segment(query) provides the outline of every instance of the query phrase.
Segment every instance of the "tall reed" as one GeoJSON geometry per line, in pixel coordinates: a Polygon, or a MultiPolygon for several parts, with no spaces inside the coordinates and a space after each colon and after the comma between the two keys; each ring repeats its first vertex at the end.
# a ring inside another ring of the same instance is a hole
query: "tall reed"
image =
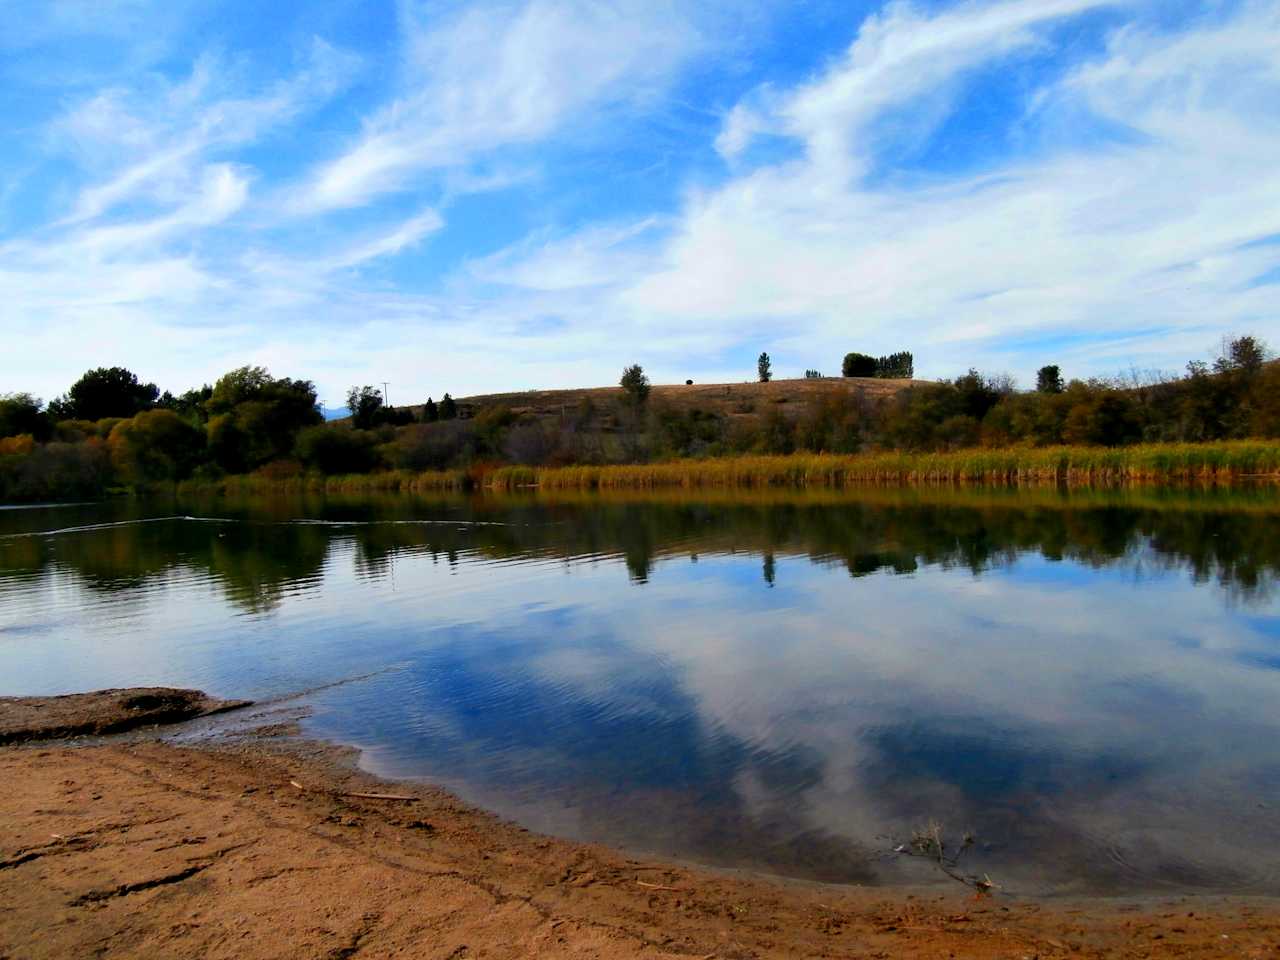
{"type": "Polygon", "coordinates": [[[485,476],[486,485],[496,488],[589,489],[683,487],[837,486],[858,483],[919,484],[1038,484],[1115,485],[1168,482],[1226,483],[1253,476],[1280,477],[1280,441],[1233,441],[1202,444],[1154,444],[1112,448],[1076,447],[973,449],[941,453],[882,453],[851,455],[803,454],[679,460],[636,465],[499,468],[485,476]]]}
{"type": "Polygon", "coordinates": [[[213,492],[226,494],[288,492],[358,493],[367,492],[423,492],[464,490],[469,484],[467,475],[461,470],[417,472],[402,470],[363,474],[335,475],[330,476],[309,473],[288,477],[273,477],[257,475],[235,475],[207,481],[189,480],[179,484],[179,493],[204,493],[213,492]]]}

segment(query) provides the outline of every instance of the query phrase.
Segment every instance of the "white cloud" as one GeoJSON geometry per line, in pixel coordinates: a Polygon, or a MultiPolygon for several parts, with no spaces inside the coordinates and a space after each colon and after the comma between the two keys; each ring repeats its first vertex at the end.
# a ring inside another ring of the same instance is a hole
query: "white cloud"
{"type": "Polygon", "coordinates": [[[97,172],[105,166],[118,168],[107,178],[83,188],[64,225],[92,220],[134,200],[168,203],[180,198],[203,174],[201,168],[208,155],[253,142],[269,130],[295,120],[299,114],[330,97],[349,80],[356,68],[356,59],[316,37],[301,71],[259,93],[247,95],[235,90],[235,70],[206,55],[198,59],[186,81],[173,85],[154,79],[130,89],[118,88],[102,91],[68,111],[54,129],[73,147],[87,169],[97,172]]]}
{"type": "Polygon", "coordinates": [[[426,171],[455,167],[498,147],[531,143],[581,119],[585,110],[651,94],[695,48],[698,40],[687,10],[669,0],[621,0],[606,4],[576,0],[535,0],[521,5],[491,3],[472,7],[442,24],[432,17],[432,5],[402,3],[406,53],[402,96],[370,118],[358,139],[340,156],[323,164],[294,195],[293,206],[297,212],[313,213],[362,205],[381,195],[405,188],[426,171]]]}
{"type": "Polygon", "coordinates": [[[153,219],[96,227],[79,234],[73,242],[82,250],[99,256],[124,249],[155,243],[176,233],[220,223],[242,207],[248,195],[248,177],[230,164],[211,164],[201,171],[202,181],[194,198],[182,204],[171,212],[153,219]]]}
{"type": "MultiPolygon", "coordinates": [[[[1280,144],[1277,12],[1265,6],[1250,7],[1232,22],[1175,35],[1121,30],[1103,57],[1044,91],[1038,106],[1044,112],[1084,110],[1126,126],[1131,134],[1120,142],[1065,147],[993,163],[985,173],[917,180],[868,179],[883,113],[944,95],[967,69],[1043,41],[1034,28],[1099,4],[1080,2],[969,5],[930,19],[899,5],[867,23],[845,57],[812,82],[777,97],[771,116],[759,116],[759,99],[727,119],[719,146],[731,157],[743,151],[753,130],[785,131],[802,143],[805,156],[753,170],[691,198],[660,264],[621,297],[631,312],[675,324],[696,321],[723,330],[765,331],[821,357],[853,342],[913,346],[927,373],[951,374],[957,343],[966,342],[964,360],[1000,360],[1002,340],[1073,334],[1118,334],[1159,327],[1158,338],[1126,342],[1130,355],[1178,362],[1188,346],[1167,331],[1185,327],[1202,343],[1205,327],[1254,326],[1268,311],[1268,292],[1246,284],[1280,259],[1274,246],[1241,251],[1242,244],[1280,231],[1280,211],[1271,200],[1280,190],[1280,172],[1271,160],[1280,144]]],[[[1085,363],[1111,362],[1094,352],[1085,363]]]]}
{"type": "Polygon", "coordinates": [[[379,258],[396,254],[415,245],[428,235],[442,229],[445,221],[435,209],[427,209],[396,226],[389,232],[360,243],[341,253],[329,262],[334,268],[355,266],[379,258]]]}
{"type": "Polygon", "coordinates": [[[649,218],[637,223],[596,225],[563,237],[551,238],[540,235],[529,238],[514,247],[471,262],[468,268],[470,274],[482,282],[540,291],[565,291],[616,284],[629,278],[646,266],[650,257],[654,231],[660,224],[656,218],[649,218]]]}

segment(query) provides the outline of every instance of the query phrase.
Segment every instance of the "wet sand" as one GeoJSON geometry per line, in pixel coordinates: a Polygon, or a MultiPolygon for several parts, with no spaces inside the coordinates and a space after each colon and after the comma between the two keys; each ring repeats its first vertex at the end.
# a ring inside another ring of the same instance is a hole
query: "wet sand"
{"type": "Polygon", "coordinates": [[[198,747],[148,741],[0,748],[0,958],[123,957],[333,958],[346,957],[863,957],[867,958],[1280,957],[1280,902],[1267,898],[1180,897],[1138,900],[1015,901],[999,896],[978,901],[965,889],[858,888],[804,883],[640,859],[613,850],[539,836],[462,803],[448,793],[425,785],[379,782],[354,770],[352,751],[273,735],[289,731],[271,727],[253,736],[198,747]]]}
{"type": "Polygon", "coordinates": [[[85,693],[44,697],[0,697],[0,745],[83,736],[96,736],[130,731],[145,727],[165,725],[230,711],[253,704],[245,700],[219,700],[197,690],[163,687],[109,689],[85,693]]]}

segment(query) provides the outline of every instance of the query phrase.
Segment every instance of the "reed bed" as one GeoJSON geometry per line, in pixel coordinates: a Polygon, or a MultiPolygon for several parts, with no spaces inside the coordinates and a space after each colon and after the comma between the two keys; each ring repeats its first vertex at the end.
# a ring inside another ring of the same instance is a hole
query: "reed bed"
{"type": "Polygon", "coordinates": [[[1079,510],[1116,507],[1182,512],[1252,512],[1272,517],[1280,508],[1280,490],[1273,482],[1232,484],[1158,483],[1096,485],[920,484],[855,483],[842,486],[698,487],[608,488],[601,489],[547,488],[486,489],[485,495],[493,500],[521,503],[534,499],[543,504],[566,505],[634,504],[679,506],[774,507],[840,506],[854,504],[896,507],[930,506],[988,510],[1013,509],[1079,510]]]}
{"type": "Polygon", "coordinates": [[[464,490],[471,484],[464,471],[431,471],[419,472],[398,470],[364,474],[336,475],[328,476],[310,473],[287,477],[279,477],[256,475],[236,475],[208,481],[185,481],[178,486],[181,493],[202,493],[213,492],[232,495],[243,493],[292,493],[296,492],[329,493],[401,492],[412,493],[464,490]]]}
{"type": "Polygon", "coordinates": [[[804,454],[678,460],[637,465],[559,467],[555,468],[501,467],[484,477],[487,486],[504,490],[533,487],[547,490],[689,488],[709,487],[838,486],[865,483],[900,484],[1056,484],[1101,486],[1167,482],[1228,483],[1250,477],[1280,477],[1280,441],[1234,441],[1202,444],[1154,444],[1112,448],[1073,447],[974,449],[940,453],[886,453],[851,455],[804,454]]]}

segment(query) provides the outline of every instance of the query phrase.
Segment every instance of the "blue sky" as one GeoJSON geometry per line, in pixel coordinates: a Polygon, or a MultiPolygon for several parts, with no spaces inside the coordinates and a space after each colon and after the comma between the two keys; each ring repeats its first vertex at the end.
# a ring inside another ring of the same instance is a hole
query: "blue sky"
{"type": "Polygon", "coordinates": [[[836,371],[845,351],[914,350],[920,377],[952,376],[971,365],[1030,381],[1040,363],[1059,362],[1069,376],[1179,368],[1234,331],[1280,340],[1280,163],[1280,4],[1267,0],[1014,0],[943,2],[656,0],[338,0],[321,5],[197,0],[4,0],[0,58],[0,308],[5,339],[0,388],[55,396],[89,366],[122,364],[176,392],[249,362],[314,380],[332,406],[351,384],[390,381],[392,402],[496,390],[614,383],[623,364],[641,362],[657,382],[749,379],[759,350],[770,351],[777,376],[836,371]]]}

